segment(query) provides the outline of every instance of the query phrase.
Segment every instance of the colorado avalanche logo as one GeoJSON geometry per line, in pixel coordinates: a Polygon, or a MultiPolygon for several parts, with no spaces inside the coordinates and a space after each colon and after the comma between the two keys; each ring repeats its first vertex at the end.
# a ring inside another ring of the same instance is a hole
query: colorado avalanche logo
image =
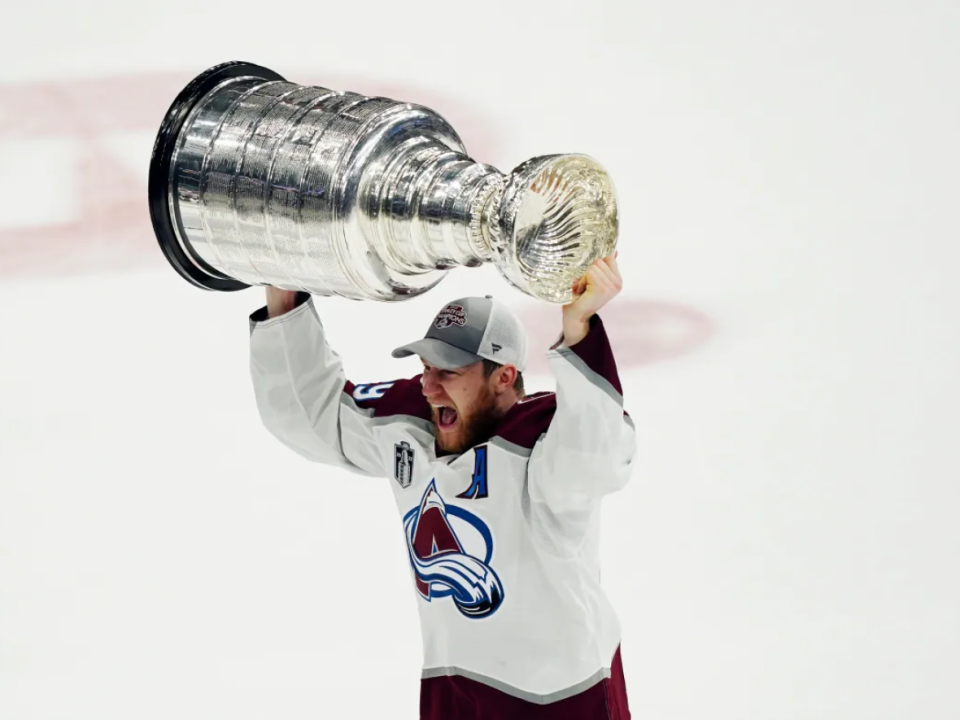
{"type": "Polygon", "coordinates": [[[442,309],[435,319],[435,325],[439,330],[453,325],[464,326],[467,321],[466,314],[462,306],[451,304],[442,309]]]}
{"type": "Polygon", "coordinates": [[[489,564],[493,553],[492,535],[484,522],[474,514],[455,506],[447,507],[432,481],[426,490],[419,506],[407,513],[403,520],[409,555],[416,578],[416,587],[421,596],[429,602],[436,598],[451,597],[459,611],[468,618],[477,619],[491,616],[501,605],[504,598],[504,591],[501,581],[489,564]],[[469,553],[469,549],[479,549],[483,559],[469,553]]]}

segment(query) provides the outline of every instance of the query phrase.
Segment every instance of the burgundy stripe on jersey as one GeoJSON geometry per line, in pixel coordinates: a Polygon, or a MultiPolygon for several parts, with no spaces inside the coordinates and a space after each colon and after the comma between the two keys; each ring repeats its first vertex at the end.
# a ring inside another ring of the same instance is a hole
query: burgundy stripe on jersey
{"type": "Polygon", "coordinates": [[[556,411],[556,395],[552,392],[541,392],[526,397],[514,404],[504,417],[493,435],[521,447],[530,450],[534,447],[539,438],[547,431],[556,411]]]}
{"type": "Polygon", "coordinates": [[[613,660],[610,678],[602,680],[590,688],[578,694],[553,703],[542,705],[517,698],[480,682],[459,676],[445,676],[421,680],[420,720],[553,720],[631,720],[620,652],[618,648],[613,660]]]}
{"type": "MultiPolygon", "coordinates": [[[[431,413],[429,404],[423,395],[419,375],[413,378],[393,380],[393,384],[378,397],[367,399],[353,399],[357,406],[363,409],[374,409],[374,417],[383,417],[401,415],[411,416],[431,421],[431,413]]],[[[344,385],[343,392],[353,397],[355,391],[358,386],[348,380],[344,385]]],[[[368,383],[364,385],[369,387],[375,384],[368,383]]]]}
{"type": "Polygon", "coordinates": [[[431,421],[431,409],[429,403],[422,393],[422,387],[419,375],[413,378],[398,380],[374,406],[374,417],[383,417],[397,415],[407,415],[431,421]]]}
{"type": "Polygon", "coordinates": [[[589,332],[583,340],[568,349],[574,353],[594,372],[608,381],[615,390],[622,396],[623,392],[613,352],[603,323],[599,315],[594,315],[590,320],[589,332]]]}

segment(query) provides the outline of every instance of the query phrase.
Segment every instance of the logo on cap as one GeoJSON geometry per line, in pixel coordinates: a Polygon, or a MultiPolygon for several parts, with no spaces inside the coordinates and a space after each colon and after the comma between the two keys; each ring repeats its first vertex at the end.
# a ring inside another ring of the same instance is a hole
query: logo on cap
{"type": "Polygon", "coordinates": [[[451,304],[442,309],[437,316],[435,321],[435,325],[439,330],[454,325],[464,327],[467,321],[467,317],[463,307],[458,305],[451,304]]]}

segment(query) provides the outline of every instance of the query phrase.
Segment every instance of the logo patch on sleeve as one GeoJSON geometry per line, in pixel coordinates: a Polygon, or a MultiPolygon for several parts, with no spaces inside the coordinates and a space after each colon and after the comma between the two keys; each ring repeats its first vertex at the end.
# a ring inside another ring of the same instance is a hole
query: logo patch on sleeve
{"type": "Polygon", "coordinates": [[[381,398],[386,392],[391,387],[395,384],[394,380],[389,382],[369,383],[354,386],[351,395],[358,402],[374,400],[381,398]]]}

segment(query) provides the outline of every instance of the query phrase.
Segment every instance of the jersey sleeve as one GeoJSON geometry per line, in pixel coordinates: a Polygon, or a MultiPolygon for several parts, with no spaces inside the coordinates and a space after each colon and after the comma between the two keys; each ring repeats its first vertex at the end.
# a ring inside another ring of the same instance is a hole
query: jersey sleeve
{"type": "Polygon", "coordinates": [[[375,442],[374,423],[375,406],[396,383],[390,382],[356,385],[346,379],[340,358],[331,348],[311,297],[306,293],[299,293],[295,308],[283,315],[268,319],[266,308],[261,308],[250,316],[250,370],[258,410],[265,428],[283,444],[308,460],[340,467],[362,475],[381,476],[386,474],[385,464],[375,442]]]}
{"type": "Polygon", "coordinates": [[[622,489],[629,480],[636,447],[635,426],[624,410],[623,393],[612,350],[601,319],[595,315],[591,320],[588,335],[572,347],[557,345],[548,352],[549,365],[556,380],[556,408],[546,432],[534,448],[529,461],[528,474],[531,500],[543,504],[556,514],[589,510],[602,497],[622,489]]]}

